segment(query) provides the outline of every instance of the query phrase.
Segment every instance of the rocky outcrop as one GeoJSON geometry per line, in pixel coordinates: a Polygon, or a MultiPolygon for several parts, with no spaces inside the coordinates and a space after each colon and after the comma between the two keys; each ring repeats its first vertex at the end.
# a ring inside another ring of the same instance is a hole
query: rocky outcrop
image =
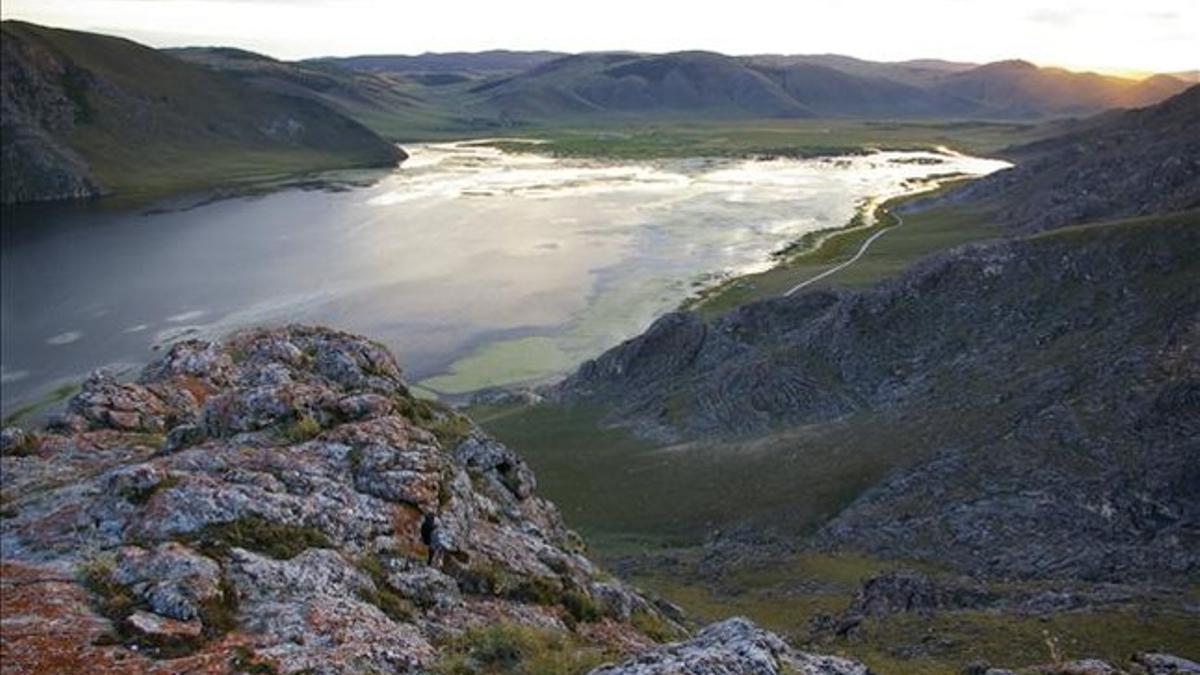
{"type": "Polygon", "coordinates": [[[690,640],[661,647],[641,654],[621,663],[593,670],[591,675],[791,675],[869,675],[868,669],[860,663],[844,658],[806,654],[793,649],[777,636],[761,629],[745,619],[734,618],[707,627],[690,640]]]}
{"type": "Polygon", "coordinates": [[[649,601],[597,570],[551,504],[535,496],[536,479],[521,458],[455,413],[411,396],[390,353],[365,339],[324,329],[293,327],[239,334],[224,343],[180,342],[132,383],[96,373],[47,432],[6,431],[3,461],[3,647],[5,672],[45,672],[90,663],[121,663],[126,670],[169,671],[213,663],[267,664],[281,672],[418,672],[437,661],[439,641],[473,626],[513,621],[565,632],[586,622],[623,650],[652,642],[634,627],[636,620],[672,625],[649,601]]]}

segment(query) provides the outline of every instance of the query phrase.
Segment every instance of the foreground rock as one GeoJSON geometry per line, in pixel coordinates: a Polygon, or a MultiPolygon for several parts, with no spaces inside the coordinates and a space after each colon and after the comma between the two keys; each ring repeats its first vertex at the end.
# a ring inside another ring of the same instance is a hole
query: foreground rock
{"type": "Polygon", "coordinates": [[[776,635],[760,629],[746,619],[736,618],[709,626],[691,640],[665,646],[646,652],[619,664],[596,669],[591,675],[812,675],[868,675],[869,671],[862,664],[843,658],[805,654],[792,649],[776,635]]]}
{"type": "Polygon", "coordinates": [[[641,595],[597,570],[551,504],[535,496],[535,477],[521,458],[455,413],[411,396],[390,353],[365,339],[325,329],[294,327],[243,333],[222,344],[194,341],[179,343],[131,384],[94,374],[48,432],[4,432],[3,518],[0,522],[3,604],[1,654],[6,673],[69,672],[90,668],[142,672],[216,671],[258,668],[286,672],[421,672],[438,667],[445,645],[506,624],[564,636],[611,654],[635,653],[683,630],[641,595]]]}
{"type": "Polygon", "coordinates": [[[80,627],[70,641],[58,645],[53,634],[5,632],[5,662],[31,672],[49,666],[66,651],[87,653],[106,632],[104,651],[193,658],[212,651],[227,653],[230,639],[247,643],[256,657],[286,672],[315,668],[322,671],[416,670],[436,659],[435,639],[477,624],[518,620],[565,631],[584,609],[625,644],[649,644],[628,622],[634,612],[659,619],[653,606],[616,582],[603,580],[552,505],[534,496],[534,477],[520,457],[478,432],[466,419],[411,397],[390,354],[366,340],[328,330],[296,328],[243,334],[223,345],[191,341],[177,345],[135,383],[122,383],[100,373],[89,379],[53,432],[21,440],[25,452],[3,458],[6,517],[2,525],[6,589],[41,583],[50,591],[20,597],[30,606],[4,604],[6,628],[32,614],[60,614],[80,627]],[[44,644],[36,650],[23,648],[34,639],[44,644]]]}

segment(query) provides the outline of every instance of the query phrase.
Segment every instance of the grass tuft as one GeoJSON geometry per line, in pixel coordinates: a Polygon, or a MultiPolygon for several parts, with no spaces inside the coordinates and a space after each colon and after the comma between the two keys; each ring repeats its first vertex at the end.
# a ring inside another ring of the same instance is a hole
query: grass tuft
{"type": "Polygon", "coordinates": [[[184,535],[180,538],[186,543],[191,544],[206,555],[219,559],[226,558],[230,548],[241,548],[282,560],[288,560],[311,548],[332,548],[332,543],[322,531],[314,527],[275,523],[256,515],[249,515],[230,522],[211,523],[196,531],[184,535]]]}
{"type": "Polygon", "coordinates": [[[295,444],[302,443],[318,436],[321,432],[322,428],[320,423],[313,417],[309,415],[303,415],[286,426],[282,431],[283,435],[290,443],[295,444]]]}
{"type": "Polygon", "coordinates": [[[514,623],[498,623],[469,630],[453,640],[443,651],[441,658],[433,665],[432,672],[436,675],[570,675],[587,672],[609,659],[611,655],[599,648],[585,644],[572,634],[552,631],[514,623]]]}

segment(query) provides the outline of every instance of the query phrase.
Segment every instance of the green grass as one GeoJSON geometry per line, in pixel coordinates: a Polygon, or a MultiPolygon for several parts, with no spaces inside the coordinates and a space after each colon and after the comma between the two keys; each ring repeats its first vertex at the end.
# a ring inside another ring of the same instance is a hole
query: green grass
{"type": "Polygon", "coordinates": [[[1200,652],[1200,616],[1174,610],[1151,612],[1123,609],[1062,612],[1044,616],[1024,616],[985,611],[943,612],[928,618],[910,614],[867,620],[861,629],[863,635],[834,648],[848,651],[878,672],[920,675],[956,675],[967,662],[984,659],[997,667],[1017,668],[1053,661],[1047,640],[1055,641],[1064,660],[1097,658],[1121,665],[1131,654],[1141,651],[1157,651],[1194,656],[1200,652]],[[896,649],[896,645],[917,645],[932,638],[943,641],[945,647],[927,656],[904,658],[896,649]]]}
{"type": "Polygon", "coordinates": [[[80,390],[80,384],[76,382],[60,384],[40,399],[17,407],[3,417],[2,426],[18,425],[27,421],[34,415],[39,412],[63,402],[72,396],[80,390]]]}
{"type": "Polygon", "coordinates": [[[894,200],[879,207],[871,225],[862,225],[858,217],[841,230],[819,233],[799,242],[793,247],[796,252],[787,255],[774,267],[761,273],[737,277],[703,292],[684,305],[709,319],[743,304],[784,294],[795,285],[830,269],[854,256],[865,240],[882,229],[892,228],[873,242],[863,257],[851,265],[807,287],[811,289],[834,286],[867,287],[901,273],[920,259],[962,244],[994,238],[1004,234],[983,212],[956,206],[941,206],[903,215],[903,224],[897,228],[898,219],[891,211],[911,199],[924,198],[944,192],[950,185],[933,192],[894,200]]]}
{"type": "MultiPolygon", "coordinates": [[[[914,567],[912,562],[886,561],[851,553],[837,555],[809,552],[742,566],[714,580],[693,567],[703,554],[699,549],[672,552],[686,564],[667,573],[648,573],[634,576],[633,581],[684,607],[700,623],[743,615],[780,634],[799,647],[822,653],[840,654],[862,660],[879,674],[957,675],[965,664],[981,658],[997,666],[1016,668],[1051,661],[1045,640],[1054,638],[1066,659],[1092,657],[1119,663],[1136,651],[1159,650],[1183,655],[1196,654],[1200,646],[1200,618],[1169,604],[1148,610],[1120,607],[1089,611],[1061,612],[1045,616],[1023,615],[986,610],[945,611],[929,616],[906,614],[867,618],[852,638],[825,637],[811,642],[809,619],[821,614],[839,616],[849,605],[862,579],[899,567],[914,567]],[[935,644],[928,655],[912,657],[903,654],[904,646],[935,644]],[[795,590],[799,581],[815,585],[819,590],[795,590]]],[[[1037,582],[993,583],[994,588],[1011,591],[1036,589],[1037,582]]],[[[1193,601],[1181,597],[1180,604],[1193,601]]]]}
{"type": "Polygon", "coordinates": [[[1033,140],[1047,133],[1045,128],[1029,124],[951,121],[947,120],[908,121],[874,121],[831,119],[729,119],[724,120],[673,118],[650,120],[609,115],[605,120],[583,123],[550,124],[515,130],[504,135],[540,138],[551,142],[534,148],[522,143],[496,143],[497,147],[516,152],[545,152],[564,157],[627,159],[651,159],[672,157],[776,155],[797,157],[837,154],[869,148],[890,149],[930,149],[943,146],[971,154],[991,154],[1006,146],[1033,140]]]}
{"type": "Polygon", "coordinates": [[[785,431],[754,440],[724,443],[691,443],[662,448],[621,428],[601,428],[596,410],[547,406],[521,409],[476,409],[469,412],[487,431],[521,453],[538,475],[540,493],[558,504],[568,522],[593,541],[623,545],[643,536],[657,542],[696,543],[714,530],[740,521],[783,522],[790,531],[805,533],[836,512],[887,471],[928,452],[929,435],[899,433],[885,421],[866,414],[802,430],[785,431]]]}
{"type": "Polygon", "coordinates": [[[322,430],[320,422],[310,415],[304,415],[288,424],[283,427],[282,432],[283,437],[290,443],[297,444],[305,442],[314,438],[320,434],[322,430]]]}
{"type": "Polygon", "coordinates": [[[181,540],[194,546],[211,557],[224,558],[229,548],[241,548],[282,560],[290,559],[310,548],[330,548],[332,544],[323,532],[313,527],[292,525],[272,522],[254,514],[229,522],[211,523],[196,531],[181,535],[181,540]]]}
{"type": "Polygon", "coordinates": [[[434,675],[570,675],[586,672],[610,659],[613,655],[598,647],[588,645],[572,634],[553,631],[517,623],[496,623],[470,629],[444,646],[439,659],[432,668],[434,675]]]}

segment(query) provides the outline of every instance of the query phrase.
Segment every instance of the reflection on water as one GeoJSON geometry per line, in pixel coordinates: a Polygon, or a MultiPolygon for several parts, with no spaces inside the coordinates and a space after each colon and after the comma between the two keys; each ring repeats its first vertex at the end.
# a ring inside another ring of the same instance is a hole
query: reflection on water
{"type": "Polygon", "coordinates": [[[696,282],[716,274],[758,270],[769,264],[769,253],[805,232],[843,224],[863,197],[900,193],[905,180],[941,172],[987,173],[1005,164],[962,156],[888,152],[849,158],[768,161],[695,159],[632,163],[563,160],[532,154],[511,155],[479,145],[435,144],[411,147],[407,163],[374,186],[342,192],[290,191],[218,202],[185,211],[134,213],[81,207],[35,208],[5,212],[2,254],[2,371],[4,408],[100,365],[141,363],[153,357],[152,347],[181,337],[219,335],[244,325],[296,321],[328,323],[370,335],[394,348],[411,378],[444,393],[552,376],[632,335],[695,291],[696,282]]]}

